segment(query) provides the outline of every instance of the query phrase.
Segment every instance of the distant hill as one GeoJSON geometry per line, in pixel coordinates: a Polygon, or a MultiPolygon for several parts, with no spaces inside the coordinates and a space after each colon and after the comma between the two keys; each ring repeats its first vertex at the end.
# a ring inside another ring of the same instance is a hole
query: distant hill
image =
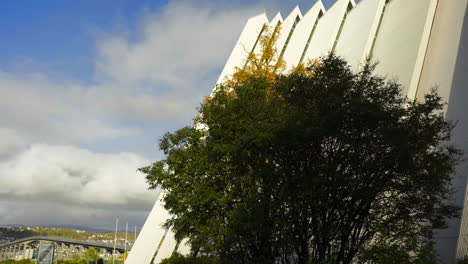
{"type": "MultiPolygon", "coordinates": [[[[37,225],[38,226],[46,228],[64,228],[77,230],[81,230],[89,232],[113,232],[116,230],[114,229],[98,228],[82,226],[70,225],[37,225]]],[[[0,227],[31,227],[36,225],[32,225],[11,224],[0,224],[0,227]]],[[[121,227],[119,229],[118,227],[118,232],[125,232],[125,228],[121,227]]],[[[134,230],[135,229],[129,227],[129,232],[134,230]]]]}
{"type": "MultiPolygon", "coordinates": [[[[114,230],[107,229],[103,229],[88,227],[83,226],[65,225],[46,225],[42,227],[66,228],[76,230],[81,230],[89,232],[95,232],[93,233],[100,232],[111,232],[114,230]]],[[[122,231],[125,232],[125,230],[122,231]]]]}
{"type": "MultiPolygon", "coordinates": [[[[35,226],[13,225],[0,225],[0,240],[5,241],[12,241],[14,240],[32,236],[48,236],[89,241],[94,241],[106,243],[112,243],[114,240],[114,232],[112,231],[89,228],[73,226],[35,226]]],[[[125,232],[118,231],[117,238],[118,243],[123,243],[125,240],[125,232]]],[[[127,232],[127,240],[129,243],[133,243],[136,236],[133,232],[127,232]]]]}

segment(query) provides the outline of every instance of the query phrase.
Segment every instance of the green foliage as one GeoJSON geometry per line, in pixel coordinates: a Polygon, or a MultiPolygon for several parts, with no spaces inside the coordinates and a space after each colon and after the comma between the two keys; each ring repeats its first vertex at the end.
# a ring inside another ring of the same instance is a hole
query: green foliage
{"type": "MultiPolygon", "coordinates": [[[[56,264],[80,264],[97,263],[98,258],[93,260],[84,258],[80,258],[76,259],[67,259],[69,260],[63,259],[58,259],[56,262],[56,264]]],[[[114,263],[122,263],[117,261],[114,263]]],[[[108,263],[113,263],[111,262],[105,262],[108,263]]]]}
{"type": "Polygon", "coordinates": [[[421,245],[416,244],[412,245],[401,243],[378,243],[367,248],[363,254],[362,258],[366,260],[366,264],[434,264],[437,258],[434,250],[431,245],[423,244],[421,249],[421,245]]]}
{"type": "Polygon", "coordinates": [[[80,261],[81,257],[79,254],[75,253],[73,253],[70,257],[71,261],[77,262],[80,261]]]}
{"type": "Polygon", "coordinates": [[[33,264],[34,262],[32,260],[28,259],[25,259],[17,261],[18,264],[33,264]]]}
{"type": "Polygon", "coordinates": [[[22,260],[17,260],[19,261],[13,260],[11,260],[1,261],[0,264],[32,264],[36,263],[32,260],[28,259],[24,259],[22,260]]]}
{"type": "Polygon", "coordinates": [[[276,81],[278,74],[285,70],[286,66],[283,57],[279,56],[275,44],[280,36],[281,28],[280,24],[274,28],[270,28],[265,25],[263,29],[263,34],[260,36],[259,43],[261,51],[259,54],[254,53],[253,51],[249,53],[243,68],[235,67],[235,72],[231,79],[226,79],[226,84],[232,86],[253,78],[257,78],[260,76],[269,83],[276,81]]]}
{"type": "Polygon", "coordinates": [[[110,257],[108,262],[110,263],[114,263],[113,262],[117,264],[118,263],[123,263],[122,259],[118,257],[116,257],[114,261],[113,259],[115,258],[113,256],[110,257]]]}
{"type": "MultiPolygon", "coordinates": [[[[180,254],[173,254],[171,257],[166,259],[162,260],[160,264],[219,264],[224,263],[219,261],[219,259],[215,257],[201,256],[196,257],[190,256],[184,256],[180,254]]],[[[223,262],[226,264],[228,263],[223,262]]]]}
{"type": "Polygon", "coordinates": [[[17,239],[33,236],[35,235],[33,231],[27,230],[25,230],[20,227],[12,227],[8,228],[4,227],[0,227],[0,233],[2,236],[3,237],[11,237],[17,239]]]}
{"type": "Polygon", "coordinates": [[[96,263],[96,262],[99,258],[97,251],[93,248],[89,248],[85,253],[84,256],[80,256],[79,254],[75,253],[70,256],[70,259],[59,259],[57,260],[57,264],[81,264],[96,263]]]}
{"type": "MultiPolygon", "coordinates": [[[[71,259],[65,260],[67,259],[58,259],[53,263],[60,264],[81,264],[96,263],[97,259],[99,258],[97,254],[97,251],[93,248],[91,248],[86,252],[87,256],[86,255],[82,258],[77,254],[72,254],[71,259]]],[[[34,261],[29,259],[26,259],[22,260],[8,260],[0,262],[0,264],[32,264],[37,263],[34,261]]],[[[120,263],[122,262],[116,261],[116,263],[120,263]]]]}
{"type": "MultiPolygon", "coordinates": [[[[435,256],[432,250],[432,228],[444,226],[446,218],[456,216],[459,210],[449,203],[451,196],[451,176],[461,157],[460,151],[450,144],[450,133],[454,125],[443,118],[441,98],[434,92],[425,96],[424,102],[408,101],[401,93],[400,85],[372,75],[372,66],[368,65],[355,75],[341,58],[331,55],[288,75],[271,78],[253,76],[217,87],[216,93],[200,107],[197,128],[186,127],[163,136],[159,146],[167,158],[139,170],[145,173],[151,188],[163,188],[164,207],[174,216],[165,223],[173,228],[177,239],[188,238],[194,256],[206,255],[218,257],[222,263],[306,263],[347,264],[355,261],[373,263],[392,263],[392,255],[402,263],[432,263],[435,256]]],[[[186,261],[181,257],[176,257],[174,261],[186,261]]]]}
{"type": "Polygon", "coordinates": [[[79,259],[63,260],[61,259],[57,260],[57,264],[88,264],[88,262],[84,259],[79,258],[79,259]]]}
{"type": "Polygon", "coordinates": [[[85,254],[84,258],[87,260],[94,261],[96,261],[99,257],[98,251],[95,248],[91,247],[85,252],[85,254]]]}

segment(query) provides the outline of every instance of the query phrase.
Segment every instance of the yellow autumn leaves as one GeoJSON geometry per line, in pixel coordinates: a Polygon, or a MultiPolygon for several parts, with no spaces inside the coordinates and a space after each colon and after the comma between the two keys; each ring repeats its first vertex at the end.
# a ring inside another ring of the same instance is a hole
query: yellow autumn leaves
{"type": "MultiPolygon", "coordinates": [[[[260,46],[260,52],[255,54],[255,48],[248,54],[243,67],[235,67],[235,72],[231,78],[226,77],[225,84],[227,86],[232,87],[242,82],[251,78],[264,78],[270,84],[274,83],[280,74],[284,73],[286,69],[286,64],[283,57],[280,56],[275,44],[276,44],[280,35],[281,27],[279,24],[273,30],[265,24],[258,42],[260,46]]],[[[306,63],[300,63],[288,72],[291,73],[305,75],[309,77],[313,77],[314,73],[312,69],[317,66],[317,61],[310,60],[306,63]]]]}
{"type": "MultiPolygon", "coordinates": [[[[242,67],[234,67],[235,71],[232,75],[225,78],[222,89],[217,88],[215,92],[221,92],[229,96],[235,96],[236,94],[234,87],[247,81],[256,78],[263,78],[270,86],[270,91],[267,91],[267,94],[271,94],[271,85],[278,79],[280,75],[285,73],[286,67],[286,63],[283,57],[279,55],[276,45],[280,35],[281,29],[281,25],[278,24],[274,29],[270,28],[268,25],[264,25],[262,32],[256,45],[259,45],[258,53],[256,53],[257,48],[255,46],[248,54],[242,67]]],[[[300,63],[289,71],[290,74],[296,74],[303,75],[307,77],[312,77],[316,75],[313,69],[317,67],[317,61],[310,60],[306,63],[300,63]]],[[[212,96],[206,96],[204,103],[209,104],[212,96]]]]}
{"type": "Polygon", "coordinates": [[[267,25],[264,25],[263,32],[264,32],[260,37],[258,43],[260,46],[260,53],[256,54],[254,49],[248,55],[244,67],[235,67],[235,72],[232,76],[232,78],[226,80],[226,86],[233,86],[251,78],[265,78],[270,85],[277,79],[278,75],[284,71],[286,67],[284,59],[278,55],[275,45],[279,37],[281,26],[277,25],[273,31],[270,30],[267,25]]]}

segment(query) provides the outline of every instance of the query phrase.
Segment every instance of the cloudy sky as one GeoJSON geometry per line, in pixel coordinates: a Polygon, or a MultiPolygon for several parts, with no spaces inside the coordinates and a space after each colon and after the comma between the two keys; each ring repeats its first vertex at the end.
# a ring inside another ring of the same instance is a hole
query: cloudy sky
{"type": "MultiPolygon", "coordinates": [[[[157,146],[158,139],[164,133],[190,124],[196,108],[204,96],[209,94],[248,17],[264,12],[271,18],[279,10],[284,17],[298,4],[304,14],[316,0],[285,1],[281,0],[234,1],[216,0],[84,0],[80,1],[46,0],[2,0],[0,8],[0,181],[0,224],[17,224],[46,225],[63,224],[112,229],[116,217],[132,226],[142,226],[158,194],[148,190],[143,175],[136,172],[137,168],[163,157],[157,146]]],[[[327,9],[335,0],[323,0],[327,9]]]]}

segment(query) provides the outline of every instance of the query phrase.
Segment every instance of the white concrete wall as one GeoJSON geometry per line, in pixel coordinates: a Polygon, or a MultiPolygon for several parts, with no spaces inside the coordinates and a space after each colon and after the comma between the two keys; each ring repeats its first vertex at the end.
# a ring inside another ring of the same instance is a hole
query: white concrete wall
{"type": "MultiPolygon", "coordinates": [[[[437,87],[439,94],[448,105],[446,113],[446,118],[459,122],[453,133],[453,142],[464,151],[466,160],[468,156],[468,74],[468,21],[467,10],[468,0],[459,0],[453,1],[439,0],[437,7],[419,84],[416,95],[419,100],[423,99],[425,94],[429,93],[431,88],[437,87]]],[[[448,223],[448,229],[436,230],[435,236],[436,242],[435,246],[443,261],[448,264],[455,263],[456,257],[461,258],[468,256],[468,201],[466,195],[466,181],[468,173],[468,165],[466,161],[458,170],[452,182],[455,189],[454,202],[463,209],[462,214],[462,219],[453,219],[448,223]]]]}
{"type": "Polygon", "coordinates": [[[174,234],[173,232],[168,231],[165,236],[164,240],[159,249],[154,259],[154,263],[159,263],[164,259],[170,257],[175,250],[177,243],[175,239],[174,234]]]}
{"type": "Polygon", "coordinates": [[[429,92],[431,88],[437,86],[439,95],[448,103],[451,89],[453,76],[456,64],[457,57],[460,45],[460,40],[462,35],[463,21],[466,11],[468,0],[459,0],[453,1],[439,0],[435,16],[431,34],[427,50],[425,61],[420,80],[417,96],[418,99],[423,99],[424,95],[429,92]]]}
{"type": "Polygon", "coordinates": [[[379,62],[376,69],[376,73],[398,81],[403,87],[403,91],[407,94],[413,78],[418,56],[421,56],[420,49],[431,4],[434,0],[392,0],[387,4],[375,43],[372,54],[374,59],[379,62]]]}
{"type": "Polygon", "coordinates": [[[319,21],[316,29],[308,47],[308,49],[304,58],[304,62],[307,62],[307,60],[312,60],[328,54],[332,49],[334,44],[341,25],[345,16],[349,5],[355,6],[354,0],[338,0],[325,14],[319,21]]]}
{"type": "Polygon", "coordinates": [[[303,17],[296,26],[296,28],[289,42],[288,46],[283,55],[283,59],[285,60],[286,64],[286,72],[289,71],[299,64],[300,59],[315,25],[319,17],[319,13],[325,14],[325,9],[321,1],[319,0],[312,7],[303,17]]]}
{"type": "MultiPolygon", "coordinates": [[[[462,14],[463,8],[460,4],[465,4],[465,15],[463,23],[463,29],[459,46],[455,69],[452,80],[452,85],[449,98],[449,104],[447,110],[447,118],[451,120],[458,121],[458,126],[454,129],[452,139],[464,153],[464,158],[465,162],[459,166],[454,180],[454,184],[458,191],[456,199],[460,201],[464,194],[464,203],[459,205],[462,207],[462,220],[459,227],[456,256],[459,260],[468,256],[468,197],[466,191],[466,187],[468,175],[468,86],[468,16],[466,12],[467,0],[459,0],[460,5],[458,15],[462,14]]],[[[450,223],[448,231],[455,228],[459,222],[454,221],[454,224],[450,223]]],[[[445,244],[439,242],[438,245],[445,244]]]]}
{"type": "MultiPolygon", "coordinates": [[[[132,248],[127,259],[126,258],[125,264],[150,264],[159,244],[165,233],[166,229],[162,225],[170,216],[168,212],[164,208],[161,203],[162,193],[157,200],[139,234],[139,235],[132,248]]],[[[172,245],[172,250],[167,249],[168,245],[158,252],[158,257],[162,256],[169,257],[176,244],[173,241],[171,246],[166,240],[164,244],[168,244],[170,248],[172,245]]]]}
{"type": "MultiPolygon", "coordinates": [[[[267,22],[268,28],[267,30],[262,32],[261,36],[263,36],[268,33],[272,33],[276,28],[277,26],[281,26],[283,20],[282,16],[280,12],[278,12],[274,17],[268,24],[267,22]]],[[[260,42],[260,36],[257,42],[257,43],[257,44],[254,49],[253,48],[255,54],[260,54],[262,49],[262,46],[260,42]]]]}
{"type": "Polygon", "coordinates": [[[217,83],[222,83],[225,79],[227,77],[231,76],[234,72],[234,67],[241,67],[245,64],[248,53],[252,51],[262,29],[264,25],[268,23],[268,20],[265,14],[260,14],[249,19],[246,24],[240,36],[219,77],[217,83]]]}
{"type": "Polygon", "coordinates": [[[281,25],[281,29],[278,40],[275,44],[275,48],[277,52],[277,55],[280,56],[283,50],[288,39],[295,30],[295,25],[302,19],[302,15],[300,11],[299,7],[296,6],[288,16],[283,22],[281,25]],[[295,21],[298,19],[298,22],[295,21]]]}
{"type": "Polygon", "coordinates": [[[334,51],[337,55],[346,59],[354,71],[358,71],[360,63],[363,63],[368,56],[382,15],[386,0],[362,0],[357,6],[350,11],[347,17],[338,41],[334,51]]]}

